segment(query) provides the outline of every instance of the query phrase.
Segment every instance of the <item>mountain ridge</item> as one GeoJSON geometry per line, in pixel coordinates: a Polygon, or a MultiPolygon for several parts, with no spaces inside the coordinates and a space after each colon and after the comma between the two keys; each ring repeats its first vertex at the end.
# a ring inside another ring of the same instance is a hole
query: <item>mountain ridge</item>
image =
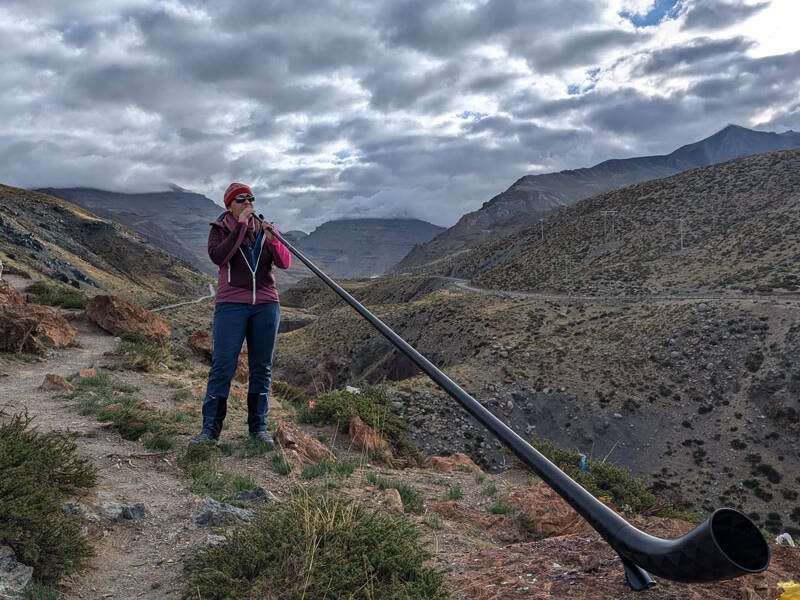
{"type": "Polygon", "coordinates": [[[425,245],[418,245],[396,265],[391,268],[391,272],[407,271],[451,254],[473,248],[492,240],[525,228],[577,201],[637,183],[665,177],[696,168],[764,152],[800,147],[800,133],[791,130],[781,133],[754,131],[738,125],[730,124],[707,138],[680,147],[669,154],[606,160],[593,166],[537,175],[527,175],[520,178],[506,190],[487,201],[477,210],[462,216],[458,222],[425,245]]]}

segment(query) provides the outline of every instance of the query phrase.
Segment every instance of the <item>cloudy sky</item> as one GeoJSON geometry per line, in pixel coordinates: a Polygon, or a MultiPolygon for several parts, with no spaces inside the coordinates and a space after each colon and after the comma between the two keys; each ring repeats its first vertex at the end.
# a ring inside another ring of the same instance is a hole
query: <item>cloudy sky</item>
{"type": "Polygon", "coordinates": [[[250,0],[223,2],[179,0],[0,0],[0,183],[24,187],[89,186],[122,191],[161,190],[172,182],[221,202],[223,189],[233,180],[251,183],[264,213],[283,229],[310,229],[331,218],[371,216],[411,216],[447,227],[525,174],[588,166],[609,158],[663,153],[707,136],[730,123],[766,130],[800,129],[800,0],[250,0]]]}

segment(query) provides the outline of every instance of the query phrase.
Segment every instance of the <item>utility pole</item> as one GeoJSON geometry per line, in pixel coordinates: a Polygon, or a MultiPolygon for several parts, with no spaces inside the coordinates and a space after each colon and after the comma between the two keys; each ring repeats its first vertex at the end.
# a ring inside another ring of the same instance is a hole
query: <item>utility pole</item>
{"type": "Polygon", "coordinates": [[[541,228],[541,240],[544,241],[544,227],[543,222],[544,224],[544,220],[542,217],[539,221],[541,228]]]}
{"type": "Polygon", "coordinates": [[[611,216],[611,234],[612,240],[614,239],[615,229],[615,217],[618,211],[614,210],[606,210],[602,212],[604,218],[604,241],[607,241],[607,216],[611,216]]]}
{"type": "Polygon", "coordinates": [[[685,218],[678,218],[677,221],[679,225],[680,239],[680,250],[683,251],[684,249],[684,228],[685,218]]]}

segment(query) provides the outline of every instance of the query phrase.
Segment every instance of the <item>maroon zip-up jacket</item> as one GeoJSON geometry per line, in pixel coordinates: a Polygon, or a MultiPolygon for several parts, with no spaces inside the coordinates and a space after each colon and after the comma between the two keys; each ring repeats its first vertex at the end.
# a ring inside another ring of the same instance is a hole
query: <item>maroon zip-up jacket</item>
{"type": "Polygon", "coordinates": [[[218,285],[216,301],[256,304],[280,301],[272,268],[273,264],[279,268],[286,269],[291,265],[291,254],[279,240],[266,241],[265,236],[261,237],[261,249],[254,270],[246,258],[247,244],[251,247],[256,242],[257,232],[256,226],[260,227],[260,221],[254,218],[253,225],[237,221],[229,211],[222,214],[218,220],[212,223],[208,241],[208,253],[212,261],[219,266],[218,285]]]}

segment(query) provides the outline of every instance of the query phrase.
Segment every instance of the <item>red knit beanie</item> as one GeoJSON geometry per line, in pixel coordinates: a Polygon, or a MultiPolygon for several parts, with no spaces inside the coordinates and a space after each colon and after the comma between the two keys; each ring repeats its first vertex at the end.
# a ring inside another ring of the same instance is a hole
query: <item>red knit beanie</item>
{"type": "Polygon", "coordinates": [[[252,192],[249,186],[241,183],[234,182],[229,185],[225,192],[224,197],[224,203],[226,208],[230,208],[229,207],[235,197],[240,194],[248,194],[252,195],[252,192]]]}

